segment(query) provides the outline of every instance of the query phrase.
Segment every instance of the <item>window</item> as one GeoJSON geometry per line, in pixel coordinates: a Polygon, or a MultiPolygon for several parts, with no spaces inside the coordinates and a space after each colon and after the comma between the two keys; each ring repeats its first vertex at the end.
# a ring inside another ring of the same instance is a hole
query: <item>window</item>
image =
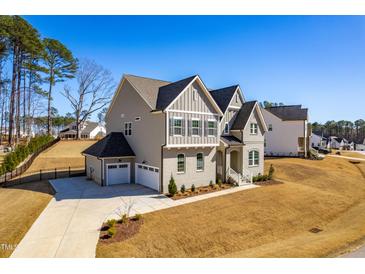
{"type": "Polygon", "coordinates": [[[226,122],[224,128],[224,134],[228,134],[229,132],[229,124],[230,123],[226,122]]]}
{"type": "Polygon", "coordinates": [[[258,166],[259,164],[259,152],[257,150],[253,150],[249,152],[249,166],[258,166]]]}
{"type": "Polygon", "coordinates": [[[124,125],[124,135],[128,136],[132,135],[132,123],[130,122],[126,122],[124,125]]]}
{"type": "Polygon", "coordinates": [[[184,173],[185,171],[185,158],[184,154],[178,154],[177,157],[177,172],[180,173],[184,173]]]}
{"type": "Polygon", "coordinates": [[[191,122],[191,132],[192,136],[198,136],[202,135],[200,133],[200,120],[198,119],[193,119],[191,122]]]}
{"type": "Polygon", "coordinates": [[[237,93],[235,97],[235,102],[238,103],[239,99],[239,97],[238,99],[239,95],[237,93]]]}
{"type": "Polygon", "coordinates": [[[182,118],[180,117],[174,117],[173,120],[173,134],[176,135],[182,135],[182,118]]]}
{"type": "Polygon", "coordinates": [[[268,131],[272,131],[272,124],[269,124],[268,127],[268,131]]]}
{"type": "Polygon", "coordinates": [[[215,138],[216,133],[215,135],[216,131],[216,122],[215,120],[211,120],[209,121],[208,122],[208,126],[207,128],[208,132],[208,136],[214,136],[215,138]]]}
{"type": "Polygon", "coordinates": [[[251,123],[250,126],[250,134],[258,134],[258,127],[257,123],[251,123]]]}
{"type": "Polygon", "coordinates": [[[204,169],[204,158],[203,153],[198,153],[196,157],[197,161],[197,165],[196,170],[199,171],[203,171],[204,169]]]}
{"type": "Polygon", "coordinates": [[[192,92],[193,94],[193,100],[196,101],[198,96],[197,93],[197,89],[193,88],[192,92]]]}

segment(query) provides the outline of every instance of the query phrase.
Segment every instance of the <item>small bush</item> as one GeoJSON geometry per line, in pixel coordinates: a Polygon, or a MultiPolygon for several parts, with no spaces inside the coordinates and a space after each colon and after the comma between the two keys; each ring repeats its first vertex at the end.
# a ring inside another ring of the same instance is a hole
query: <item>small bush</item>
{"type": "Polygon", "coordinates": [[[195,192],[196,189],[194,184],[192,184],[191,189],[192,192],[195,192]]]}
{"type": "Polygon", "coordinates": [[[273,176],[275,170],[272,164],[271,163],[268,174],[268,179],[271,180],[273,176]]]}
{"type": "Polygon", "coordinates": [[[142,219],[143,215],[142,217],[142,214],[137,214],[134,216],[134,220],[138,220],[137,221],[141,219],[142,219]]]}
{"type": "Polygon", "coordinates": [[[113,228],[116,222],[116,220],[114,219],[109,219],[111,220],[107,220],[107,225],[111,228],[112,226],[113,228]]]}
{"type": "Polygon", "coordinates": [[[173,196],[177,193],[177,187],[174,179],[172,175],[168,186],[168,188],[169,194],[173,196]]]}
{"type": "Polygon", "coordinates": [[[220,188],[222,185],[222,180],[220,179],[217,180],[217,184],[220,188]]]}
{"type": "Polygon", "coordinates": [[[185,193],[186,189],[184,183],[181,187],[180,191],[182,192],[180,193],[185,193]]]}
{"type": "Polygon", "coordinates": [[[213,187],[213,181],[211,179],[209,185],[212,189],[213,187]]]}
{"type": "Polygon", "coordinates": [[[107,231],[108,235],[111,237],[113,237],[115,235],[116,231],[115,227],[110,227],[107,231]]]}

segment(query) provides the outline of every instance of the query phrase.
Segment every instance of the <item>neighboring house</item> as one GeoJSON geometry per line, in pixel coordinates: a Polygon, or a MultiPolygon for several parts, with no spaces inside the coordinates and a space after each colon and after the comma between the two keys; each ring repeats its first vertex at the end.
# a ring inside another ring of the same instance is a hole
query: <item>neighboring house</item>
{"type": "Polygon", "coordinates": [[[334,136],[330,136],[328,139],[327,147],[333,149],[347,150],[349,149],[349,145],[348,141],[344,138],[342,138],[334,136]]]}
{"type": "Polygon", "coordinates": [[[314,133],[312,133],[310,139],[311,148],[312,147],[316,147],[314,148],[322,147],[326,147],[327,143],[327,138],[318,134],[314,133]]]}
{"type": "Polygon", "coordinates": [[[355,144],[354,146],[354,150],[359,151],[365,151],[365,144],[355,144]]]}
{"type": "Polygon", "coordinates": [[[123,183],[139,183],[163,193],[168,192],[168,185],[171,177],[173,177],[179,190],[182,185],[189,189],[193,183],[196,187],[206,185],[219,179],[223,181],[232,181],[240,184],[251,180],[253,176],[264,172],[264,134],[267,130],[258,102],[245,102],[238,85],[218,90],[208,90],[198,75],[175,82],[170,82],[129,75],[125,75],[119,85],[106,115],[107,136],[84,151],[87,175],[102,186],[123,183]]]}
{"type": "MultiPolygon", "coordinates": [[[[81,139],[99,139],[105,136],[106,131],[104,126],[99,125],[99,123],[90,121],[86,121],[80,125],[80,135],[81,139]]],[[[75,122],[74,122],[70,124],[65,128],[59,132],[59,137],[62,139],[75,139],[77,134],[77,126],[75,122]]]]}
{"type": "Polygon", "coordinates": [[[311,130],[308,129],[308,109],[300,107],[302,105],[289,105],[285,106],[280,106],[267,108],[263,109],[264,118],[268,128],[268,131],[265,135],[265,155],[270,156],[284,156],[307,157],[308,155],[311,130]]]}

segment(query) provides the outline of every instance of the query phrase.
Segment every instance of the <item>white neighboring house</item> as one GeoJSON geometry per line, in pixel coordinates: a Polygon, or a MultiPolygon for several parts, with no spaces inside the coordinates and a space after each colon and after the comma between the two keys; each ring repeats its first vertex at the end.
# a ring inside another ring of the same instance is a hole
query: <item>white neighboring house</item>
{"type": "Polygon", "coordinates": [[[349,145],[348,141],[344,138],[342,138],[334,136],[330,136],[327,144],[327,148],[336,149],[341,149],[339,150],[348,149],[349,145]]]}
{"type": "MultiPolygon", "coordinates": [[[[81,126],[81,139],[92,139],[101,138],[105,136],[106,135],[106,131],[105,127],[96,122],[89,121],[85,121],[81,126]]],[[[74,122],[70,124],[66,127],[66,128],[60,131],[59,136],[62,139],[75,139],[76,137],[77,131],[77,127],[75,122],[74,122]]]]}
{"type": "Polygon", "coordinates": [[[283,156],[306,157],[308,156],[309,144],[309,138],[311,133],[308,129],[308,109],[304,108],[300,105],[288,105],[284,106],[281,106],[266,108],[262,110],[268,130],[265,135],[265,156],[283,156]]]}
{"type": "Polygon", "coordinates": [[[313,133],[312,132],[310,139],[311,148],[312,147],[326,147],[327,143],[327,138],[317,134],[313,133]]]}
{"type": "Polygon", "coordinates": [[[354,150],[359,151],[365,151],[365,140],[364,138],[363,144],[355,144],[354,146],[354,150]]]}

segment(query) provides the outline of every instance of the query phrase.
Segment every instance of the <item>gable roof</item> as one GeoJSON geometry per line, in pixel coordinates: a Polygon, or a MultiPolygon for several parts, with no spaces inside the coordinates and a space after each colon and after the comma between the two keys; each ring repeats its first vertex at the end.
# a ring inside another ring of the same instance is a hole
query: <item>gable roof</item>
{"type": "Polygon", "coordinates": [[[286,121],[303,120],[307,120],[308,118],[308,109],[306,108],[303,109],[301,105],[287,105],[285,106],[278,106],[266,108],[265,109],[282,120],[286,121]]]}
{"type": "Polygon", "coordinates": [[[163,110],[170,105],[175,98],[192,82],[197,75],[195,75],[169,84],[161,87],[159,89],[156,106],[155,109],[162,110],[163,110]]]}
{"type": "Polygon", "coordinates": [[[81,133],[86,134],[88,134],[92,132],[99,124],[96,122],[87,121],[86,124],[85,128],[81,130],[81,133]]]}
{"type": "Polygon", "coordinates": [[[250,101],[244,103],[239,111],[235,120],[231,128],[231,130],[243,130],[245,127],[248,121],[250,116],[254,109],[257,103],[257,101],[250,101]]]}
{"type": "Polygon", "coordinates": [[[227,87],[215,90],[211,90],[209,91],[212,96],[220,108],[223,113],[225,112],[228,107],[230,102],[238,87],[238,85],[234,85],[234,86],[227,87]]]}
{"type": "Polygon", "coordinates": [[[129,156],[133,157],[135,155],[124,135],[122,132],[111,132],[106,136],[96,143],[86,149],[81,153],[85,154],[90,155],[101,158],[110,157],[122,157],[129,156]]]}

